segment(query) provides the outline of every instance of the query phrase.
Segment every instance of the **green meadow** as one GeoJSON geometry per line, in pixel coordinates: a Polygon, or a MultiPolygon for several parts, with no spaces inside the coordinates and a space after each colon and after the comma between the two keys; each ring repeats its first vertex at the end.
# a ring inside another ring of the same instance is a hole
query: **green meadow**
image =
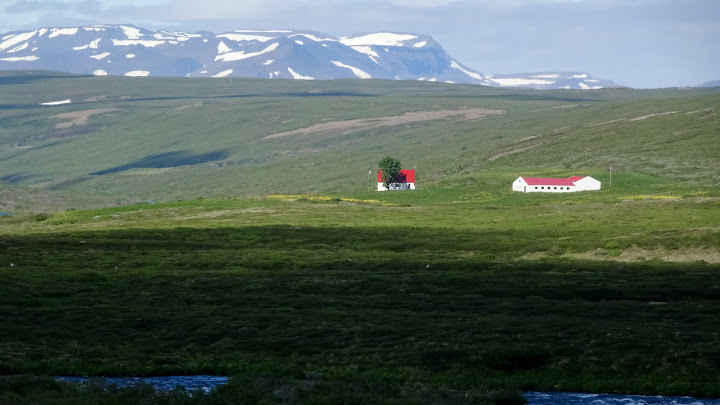
{"type": "Polygon", "coordinates": [[[291,81],[97,78],[15,73],[2,76],[3,95],[0,160],[2,210],[20,214],[0,217],[0,374],[14,377],[0,378],[0,403],[523,403],[520,390],[555,390],[720,397],[720,214],[717,89],[525,91],[429,83],[358,81],[299,83],[291,81]],[[211,393],[153,393],[149,386],[123,390],[96,384],[77,387],[41,376],[141,376],[193,374],[233,375],[230,384],[211,393]],[[322,123],[396,116],[407,112],[478,108],[504,111],[472,120],[457,116],[385,126],[308,131],[297,136],[265,137],[322,123]],[[604,183],[602,191],[565,194],[523,194],[510,191],[511,182],[521,175],[559,177],[590,175],[604,183]],[[384,155],[393,155],[418,172],[417,191],[377,193],[374,175],[367,175],[384,155]],[[53,116],[94,108],[123,109],[89,117],[88,123],[67,127],[82,132],[59,137],[53,116]],[[73,104],[48,107],[37,103],[72,98],[73,104]]]}

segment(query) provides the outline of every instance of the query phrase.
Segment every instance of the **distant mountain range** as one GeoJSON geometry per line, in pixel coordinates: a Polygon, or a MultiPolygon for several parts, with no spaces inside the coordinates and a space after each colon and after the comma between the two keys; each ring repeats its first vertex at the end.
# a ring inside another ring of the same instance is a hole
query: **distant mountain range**
{"type": "Polygon", "coordinates": [[[239,30],[218,34],[207,32],[192,33],[150,30],[129,25],[97,25],[77,28],[49,28],[0,34],[0,70],[49,70],[81,74],[138,76],[239,77],[323,80],[351,78],[401,80],[417,80],[474,84],[490,86],[547,89],[594,89],[620,86],[608,80],[597,79],[584,72],[553,72],[510,74],[485,74],[474,71],[450,56],[441,45],[428,36],[385,32],[339,37],[317,32],[284,30],[239,30]]]}
{"type": "Polygon", "coordinates": [[[697,86],[696,87],[710,88],[713,87],[720,87],[720,80],[712,80],[714,81],[709,81],[704,83],[697,86]]]}

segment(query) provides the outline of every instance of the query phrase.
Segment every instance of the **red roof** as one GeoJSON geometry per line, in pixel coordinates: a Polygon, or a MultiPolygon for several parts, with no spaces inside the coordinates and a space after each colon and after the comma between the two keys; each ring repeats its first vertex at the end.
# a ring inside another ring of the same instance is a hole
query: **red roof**
{"type": "Polygon", "coordinates": [[[575,181],[582,179],[584,177],[574,176],[565,179],[559,178],[547,178],[525,177],[521,178],[529,185],[540,185],[547,186],[545,185],[554,186],[574,186],[575,181]]]}
{"type": "MultiPolygon", "coordinates": [[[[415,170],[401,170],[398,175],[397,178],[397,182],[400,183],[415,183],[415,170]]],[[[382,178],[382,171],[378,169],[378,181],[379,183],[383,181],[382,178]]]]}

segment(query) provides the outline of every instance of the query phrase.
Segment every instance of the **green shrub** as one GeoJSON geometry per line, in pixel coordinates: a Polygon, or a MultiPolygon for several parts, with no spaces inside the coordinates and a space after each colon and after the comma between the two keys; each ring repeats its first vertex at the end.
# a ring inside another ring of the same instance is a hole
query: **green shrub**
{"type": "Polygon", "coordinates": [[[482,362],[491,369],[510,372],[518,370],[530,369],[542,367],[549,361],[551,354],[547,348],[539,345],[523,344],[519,345],[499,346],[486,349],[482,356],[482,362]]]}

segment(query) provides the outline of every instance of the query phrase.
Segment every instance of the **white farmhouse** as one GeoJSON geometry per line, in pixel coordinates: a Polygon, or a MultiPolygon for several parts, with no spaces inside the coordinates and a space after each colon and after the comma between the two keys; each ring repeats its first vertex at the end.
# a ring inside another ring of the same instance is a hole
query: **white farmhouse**
{"type": "Polygon", "coordinates": [[[526,192],[540,192],[559,193],[596,190],[601,190],[601,182],[589,176],[583,177],[577,176],[573,176],[568,178],[547,178],[525,177],[520,177],[513,182],[512,187],[513,191],[526,192]]]}
{"type": "MultiPolygon", "coordinates": [[[[389,188],[391,190],[411,190],[415,189],[415,170],[401,170],[398,175],[396,179],[397,181],[393,183],[390,183],[389,188]]],[[[385,187],[382,178],[382,171],[378,171],[378,186],[377,191],[388,191],[388,188],[385,187]]]]}

